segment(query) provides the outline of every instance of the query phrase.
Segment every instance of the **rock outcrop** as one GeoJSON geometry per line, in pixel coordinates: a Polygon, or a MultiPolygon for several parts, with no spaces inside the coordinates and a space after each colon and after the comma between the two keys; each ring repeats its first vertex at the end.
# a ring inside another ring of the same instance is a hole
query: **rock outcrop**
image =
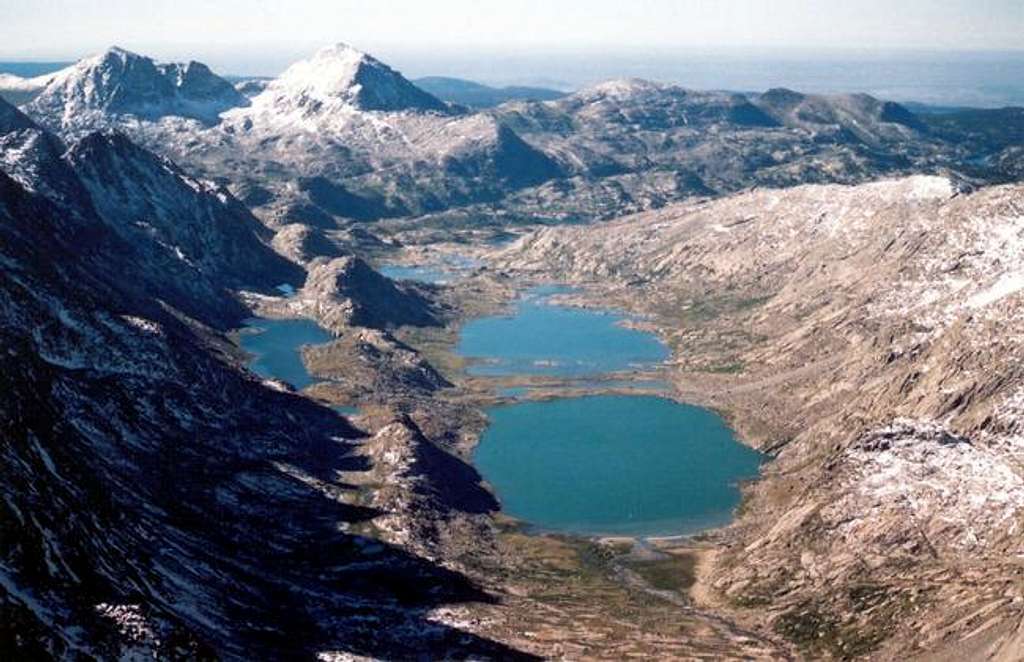
{"type": "Polygon", "coordinates": [[[396,282],[381,275],[360,258],[347,256],[311,264],[305,285],[299,295],[300,300],[308,300],[316,309],[314,314],[326,328],[340,329],[349,325],[377,328],[391,328],[401,326],[438,326],[440,319],[431,302],[417,291],[414,284],[396,282]]]}

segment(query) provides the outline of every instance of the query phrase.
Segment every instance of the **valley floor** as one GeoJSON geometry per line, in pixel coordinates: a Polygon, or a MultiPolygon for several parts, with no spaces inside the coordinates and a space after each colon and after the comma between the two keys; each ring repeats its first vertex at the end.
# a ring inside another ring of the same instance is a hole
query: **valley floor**
{"type": "Polygon", "coordinates": [[[919,178],[853,187],[810,187],[737,196],[705,207],[683,205],[582,231],[570,228],[543,230],[485,256],[487,265],[443,292],[454,315],[444,329],[398,334],[457,386],[406,406],[413,421],[466,460],[483,424],[480,409],[498,399],[488,386],[466,375],[452,349],[460,320],[498,309],[525,283],[548,279],[578,285],[577,304],[611,306],[641,314],[674,350],[669,373],[678,400],[709,406],[725,414],[744,441],[775,456],[760,481],[750,485],[736,524],[688,541],[656,541],[652,549],[621,540],[585,540],[522,533],[516,526],[483,518],[468,541],[447,524],[436,552],[459,563],[500,598],[498,604],[443,612],[470,629],[534,654],[609,659],[631,655],[722,658],[875,657],[1014,659],[1019,650],[1024,603],[1015,543],[1024,489],[1016,456],[1014,395],[1020,387],[1016,341],[1001,331],[1020,305],[1016,290],[1001,286],[1008,265],[1006,241],[1017,241],[1021,191],[1007,186],[958,197],[935,181],[919,178]],[[775,207],[784,210],[736,232],[728,219],[775,207]],[[773,234],[806,233],[807,239],[781,250],[773,234]],[[958,260],[959,281],[950,284],[936,276],[958,260]],[[919,282],[947,288],[918,300],[919,282]],[[963,244],[985,242],[989,247],[965,254],[963,244]],[[891,309],[896,296],[919,307],[891,309]],[[941,220],[942,234],[929,234],[933,217],[941,220]],[[979,229],[978,216],[988,219],[992,229],[979,229]]]}
{"type": "MultiPolygon", "coordinates": [[[[630,538],[593,539],[526,532],[521,524],[500,514],[460,521],[461,516],[442,509],[433,512],[436,528],[428,538],[421,537],[425,510],[416,510],[417,523],[394,521],[374,531],[385,539],[413,545],[419,552],[452,563],[498,599],[494,605],[473,604],[439,609],[434,616],[448,624],[523,651],[545,657],[576,659],[621,659],[625,657],[733,659],[792,659],[797,650],[772,632],[759,632],[717,612],[698,608],[688,594],[698,569],[720,543],[714,535],[700,540],[654,540],[641,544],[630,538]]],[[[465,360],[454,352],[458,327],[472,317],[501,310],[525,283],[514,286],[485,277],[471,277],[459,281],[445,293],[453,310],[459,311],[445,328],[400,330],[398,337],[416,348],[456,386],[422,398],[396,393],[374,393],[380,403],[362,406],[356,422],[380,438],[400,410],[432,439],[449,440],[445,448],[468,462],[485,422],[482,409],[503,399],[494,388],[503,381],[473,377],[465,372],[465,360]]],[[[602,392],[600,388],[570,390],[556,379],[538,378],[530,397],[543,398],[602,392]]],[[[355,363],[329,356],[309,361],[322,374],[350,374],[359,369],[355,363]]],[[[312,388],[316,396],[350,402],[336,383],[312,388]]],[[[619,392],[630,393],[631,386],[617,385],[619,392]]],[[[435,475],[427,479],[441,481],[450,477],[435,475]]]]}

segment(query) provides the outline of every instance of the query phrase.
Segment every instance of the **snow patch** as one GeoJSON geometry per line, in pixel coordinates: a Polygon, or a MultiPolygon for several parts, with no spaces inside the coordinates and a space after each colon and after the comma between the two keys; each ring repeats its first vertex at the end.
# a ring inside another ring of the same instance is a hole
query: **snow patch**
{"type": "Polygon", "coordinates": [[[130,315],[122,315],[121,318],[131,326],[146,333],[154,335],[161,335],[162,331],[160,325],[148,319],[130,315]]]}
{"type": "Polygon", "coordinates": [[[952,182],[948,178],[939,176],[930,176],[921,175],[917,176],[913,176],[907,179],[909,186],[909,198],[920,200],[935,199],[947,199],[953,196],[955,192],[952,182]]]}
{"type": "Polygon", "coordinates": [[[345,44],[341,43],[318,50],[311,58],[297,62],[289,67],[281,76],[268,85],[268,92],[286,92],[297,95],[307,95],[321,99],[343,95],[353,95],[359,91],[354,89],[356,76],[361,66],[369,61],[369,56],[345,44]]]}
{"type": "Polygon", "coordinates": [[[1024,272],[1004,274],[997,282],[987,289],[977,293],[970,298],[966,303],[967,308],[979,308],[987,306],[1015,293],[1024,288],[1024,272]]]}
{"type": "Polygon", "coordinates": [[[1015,535],[1018,531],[1017,515],[1024,507],[1024,482],[1017,462],[1006,453],[954,434],[936,422],[905,419],[897,419],[889,426],[872,431],[846,451],[846,459],[853,467],[855,499],[860,505],[849,512],[883,509],[895,509],[905,512],[910,520],[923,528],[930,528],[952,536],[954,545],[967,549],[980,545],[999,535],[1015,535]]]}
{"type": "Polygon", "coordinates": [[[127,641],[121,650],[118,659],[122,662],[140,662],[157,658],[160,645],[160,640],[157,634],[157,629],[150,621],[143,612],[142,606],[138,604],[118,604],[100,603],[95,606],[95,611],[101,616],[114,622],[119,632],[127,641]]]}

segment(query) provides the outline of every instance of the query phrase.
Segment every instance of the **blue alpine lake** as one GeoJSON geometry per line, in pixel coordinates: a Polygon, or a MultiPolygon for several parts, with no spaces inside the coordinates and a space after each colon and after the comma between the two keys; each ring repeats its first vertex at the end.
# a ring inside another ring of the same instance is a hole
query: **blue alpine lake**
{"type": "Polygon", "coordinates": [[[512,315],[481,318],[467,323],[462,330],[457,352],[461,355],[476,360],[468,369],[470,374],[481,376],[502,376],[524,374],[576,377],[624,370],[659,363],[669,357],[668,349],[652,334],[621,326],[628,317],[618,313],[597,311],[548,303],[549,295],[565,292],[565,288],[548,286],[533,289],[517,303],[512,315]]]}
{"type": "Polygon", "coordinates": [[[452,274],[445,270],[434,266],[385,265],[378,268],[379,273],[394,280],[410,280],[428,283],[446,283],[452,279],[452,274]]]}
{"type": "Polygon", "coordinates": [[[382,265],[377,268],[378,272],[387,277],[396,280],[407,280],[435,284],[442,284],[449,283],[458,278],[460,271],[471,269],[479,264],[476,260],[456,254],[443,256],[437,263],[415,265],[387,264],[382,265]]]}
{"type": "Polygon", "coordinates": [[[239,337],[239,343],[242,349],[253,356],[248,368],[262,377],[282,380],[288,382],[297,389],[302,389],[315,382],[302,361],[301,351],[302,345],[319,344],[331,341],[333,337],[313,321],[306,319],[284,319],[250,318],[243,323],[245,327],[239,337]]]}
{"type": "Polygon", "coordinates": [[[727,524],[740,500],[738,481],[757,477],[762,455],[736,441],[731,431],[714,412],[653,396],[602,395],[502,405],[489,409],[490,422],[475,452],[474,463],[496,492],[507,513],[541,529],[583,534],[650,536],[687,534],[727,524]]]}
{"type": "MultiPolygon", "coordinates": [[[[737,442],[721,418],[711,411],[648,394],[617,395],[607,394],[536,401],[528,399],[489,408],[490,423],[475,451],[474,461],[483,476],[494,488],[506,512],[537,528],[579,534],[648,536],[688,534],[728,523],[740,499],[739,481],[756,477],[763,456],[737,442]]],[[[518,302],[511,316],[480,319],[465,325],[458,350],[479,360],[473,367],[480,375],[546,375],[571,378],[569,383],[593,388],[645,387],[668,391],[671,385],[658,379],[625,380],[620,371],[631,368],[650,369],[669,356],[666,347],[650,334],[621,326],[624,315],[550,304],[550,296],[568,291],[558,286],[533,289],[518,302]]],[[[301,359],[302,346],[330,342],[333,337],[311,320],[250,318],[240,334],[240,346],[253,357],[249,368],[263,377],[281,379],[301,390],[314,382],[301,359]]],[[[528,398],[530,391],[508,388],[507,395],[528,398]]],[[[336,411],[351,416],[352,407],[338,407],[336,411]]]]}
{"type": "MultiPolygon", "coordinates": [[[[475,451],[474,464],[494,489],[506,512],[537,528],[578,534],[648,536],[686,535],[728,523],[741,497],[739,482],[757,476],[762,455],[738,442],[718,414],[703,408],[680,404],[652,393],[671,391],[671,384],[659,379],[624,380],[614,374],[630,368],[651,368],[668,358],[668,349],[651,334],[622,326],[625,315],[550,304],[550,296],[568,291],[564,287],[548,286],[528,291],[509,316],[482,318],[464,325],[458,348],[459,354],[476,359],[469,371],[479,376],[548,375],[572,379],[567,385],[600,388],[645,388],[653,394],[604,394],[497,405],[487,411],[490,421],[475,451]]],[[[523,387],[505,387],[498,395],[520,398],[529,395],[523,387]]]]}

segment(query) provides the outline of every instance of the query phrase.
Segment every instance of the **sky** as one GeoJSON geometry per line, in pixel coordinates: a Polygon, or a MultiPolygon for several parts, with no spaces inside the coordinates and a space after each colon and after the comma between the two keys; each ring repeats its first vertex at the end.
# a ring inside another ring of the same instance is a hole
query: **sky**
{"type": "Polygon", "coordinates": [[[220,74],[273,76],[323,46],[342,41],[374,55],[411,78],[428,75],[456,76],[496,85],[539,85],[568,91],[611,78],[638,77],[700,89],[762,90],[781,85],[808,92],[865,92],[889,99],[948,105],[1024,105],[1024,0],[362,0],[0,0],[0,61],[71,61],[116,45],[164,61],[201,60],[220,74]]]}
{"type": "Polygon", "coordinates": [[[253,0],[0,0],[0,60],[71,60],[114,44],[167,60],[198,59],[228,72],[276,74],[288,63],[322,45],[342,41],[391,60],[415,64],[420,59],[548,53],[607,55],[743,49],[876,52],[882,50],[1024,50],[1024,0],[395,0],[299,0],[272,2],[253,0]]]}

